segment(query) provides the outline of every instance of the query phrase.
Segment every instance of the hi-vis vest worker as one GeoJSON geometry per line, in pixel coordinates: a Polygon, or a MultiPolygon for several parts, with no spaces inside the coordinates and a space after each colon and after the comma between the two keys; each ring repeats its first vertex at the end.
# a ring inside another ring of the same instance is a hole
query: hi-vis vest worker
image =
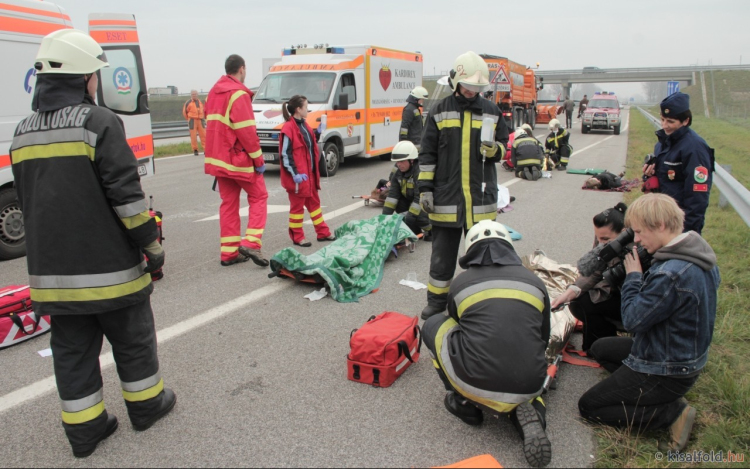
{"type": "Polygon", "coordinates": [[[522,128],[516,131],[514,135],[514,140],[511,150],[511,158],[514,168],[516,177],[534,181],[538,180],[542,175],[541,171],[544,161],[544,152],[540,143],[535,137],[528,135],[526,130],[522,128]]]}
{"type": "Polygon", "coordinates": [[[479,94],[489,85],[489,72],[486,62],[474,52],[468,52],[456,58],[449,82],[454,93],[437,104],[428,119],[419,154],[420,173],[418,179],[421,206],[428,214],[433,227],[433,247],[428,288],[428,307],[421,313],[424,319],[445,309],[448,289],[454,273],[462,233],[481,220],[494,220],[497,215],[497,180],[496,163],[503,159],[508,139],[508,130],[497,106],[479,94]],[[481,142],[482,123],[489,118],[495,125],[492,141],[481,142]]]}
{"type": "Polygon", "coordinates": [[[425,99],[429,96],[425,87],[419,86],[413,89],[407,99],[407,104],[404,108],[402,114],[402,119],[399,137],[399,141],[407,140],[413,143],[418,149],[420,146],[423,129],[422,107],[425,99]]]}
{"type": "Polygon", "coordinates": [[[37,81],[31,108],[36,112],[19,123],[11,147],[11,162],[26,228],[29,281],[35,314],[53,315],[50,344],[52,349],[57,387],[62,404],[63,426],[76,456],[84,457],[92,454],[98,443],[114,432],[118,425],[117,418],[105,411],[99,361],[103,336],[111,343],[130,419],[136,430],[145,430],[171,410],[175,402],[174,392],[164,387],[156,352],[156,338],[150,299],[152,289],[150,273],[164,264],[164,253],[157,240],[157,225],[149,213],[138,175],[136,159],[126,140],[122,122],[111,110],[97,107],[93,99],[98,85],[97,70],[108,65],[101,47],[90,37],[80,31],[65,29],[50,34],[43,39],[36,59],[37,81]]]}
{"type": "MultiPolygon", "coordinates": [[[[548,125],[550,132],[546,140],[545,145],[546,152],[550,155],[553,165],[559,170],[565,170],[572,152],[572,148],[569,144],[570,132],[566,129],[561,127],[559,120],[553,118],[548,125]]],[[[553,168],[547,168],[550,170],[553,168]]]]}
{"type": "Polygon", "coordinates": [[[513,247],[510,235],[504,226],[494,221],[483,220],[471,228],[466,235],[464,256],[459,261],[464,271],[454,279],[448,295],[448,316],[436,315],[426,321],[422,329],[424,341],[432,356],[434,365],[448,392],[444,402],[447,410],[468,424],[477,425],[482,423],[484,410],[496,415],[509,413],[524,440],[524,452],[530,465],[540,467],[547,464],[551,455],[551,447],[544,431],[545,407],[540,397],[547,374],[546,349],[550,333],[550,300],[544,282],[523,266],[513,247]]]}
{"type": "Polygon", "coordinates": [[[191,145],[194,155],[198,156],[198,145],[197,140],[199,136],[201,143],[205,146],[205,140],[206,136],[205,131],[205,104],[198,98],[198,94],[196,90],[191,90],[191,99],[186,102],[183,107],[183,116],[188,121],[191,140],[191,145]]]}

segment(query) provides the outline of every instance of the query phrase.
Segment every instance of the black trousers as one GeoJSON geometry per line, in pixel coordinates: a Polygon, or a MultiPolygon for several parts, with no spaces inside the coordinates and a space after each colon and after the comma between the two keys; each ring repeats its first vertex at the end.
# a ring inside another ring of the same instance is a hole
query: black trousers
{"type": "Polygon", "coordinates": [[[455,228],[451,228],[439,226],[432,226],[432,233],[433,236],[427,296],[428,304],[439,309],[445,309],[447,304],[447,299],[449,287],[455,273],[461,238],[465,231],[463,227],[455,228]]]}
{"type": "Polygon", "coordinates": [[[426,232],[431,230],[431,226],[429,218],[426,212],[420,210],[420,215],[416,216],[408,210],[411,208],[411,201],[401,198],[398,202],[394,213],[404,214],[404,222],[416,236],[424,231],[426,232]]]}
{"type": "Polygon", "coordinates": [[[589,292],[584,292],[576,299],[570,302],[570,310],[574,317],[583,322],[583,342],[582,349],[588,352],[597,339],[608,337],[612,337],[617,335],[618,327],[615,323],[621,323],[621,299],[619,290],[613,292],[609,299],[599,303],[592,303],[589,292]]]}
{"type": "Polygon", "coordinates": [[[160,410],[164,392],[159,370],[155,327],[150,299],[121,309],[94,315],[54,315],[51,321],[51,343],[57,387],[63,410],[63,425],[72,447],[88,445],[105,431],[107,416],[103,401],[103,385],[99,359],[105,335],[111,346],[130,419],[135,425],[146,421],[160,410]]]}
{"type": "Polygon", "coordinates": [[[566,116],[566,127],[567,129],[571,129],[572,127],[572,123],[574,111],[571,110],[571,111],[566,110],[565,112],[566,116]]]}
{"type": "Polygon", "coordinates": [[[679,416],[686,404],[680,400],[692,387],[699,376],[688,377],[662,376],[636,372],[621,363],[629,355],[633,339],[625,337],[614,337],[597,340],[592,348],[592,355],[599,360],[603,360],[603,367],[614,370],[613,374],[583,394],[578,403],[580,413],[583,418],[592,422],[622,428],[630,426],[637,431],[662,429],[670,426],[679,416]]]}

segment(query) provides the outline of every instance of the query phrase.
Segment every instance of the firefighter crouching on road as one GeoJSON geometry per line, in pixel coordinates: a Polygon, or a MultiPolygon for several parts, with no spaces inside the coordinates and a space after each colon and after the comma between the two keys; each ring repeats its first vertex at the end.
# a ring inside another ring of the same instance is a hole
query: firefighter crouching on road
{"type": "Polygon", "coordinates": [[[448,392],[444,400],[446,409],[469,425],[481,425],[484,411],[508,415],[524,440],[524,453],[529,464],[535,467],[547,466],[551,458],[551,446],[546,434],[546,411],[541,396],[547,372],[545,353],[550,333],[550,300],[544,283],[523,266],[513,247],[510,235],[502,224],[489,220],[483,220],[471,227],[466,236],[466,252],[459,262],[466,271],[458,275],[451,285],[448,300],[449,317],[439,315],[431,317],[423,325],[423,339],[432,356],[434,365],[448,392]]]}
{"type": "Polygon", "coordinates": [[[657,176],[660,191],[674,198],[685,214],[684,233],[692,230],[700,234],[704,224],[706,210],[708,206],[714,168],[714,152],[700,136],[690,128],[692,121],[692,114],[689,108],[689,95],[679,92],[671,95],[660,102],[662,129],[656,132],[658,139],[654,152],[656,163],[644,166],[643,171],[647,176],[657,176]]]}
{"type": "Polygon", "coordinates": [[[544,163],[544,151],[539,141],[532,136],[529,136],[523,127],[515,132],[514,137],[514,141],[511,150],[511,160],[515,169],[515,173],[516,177],[522,178],[533,181],[538,180],[542,175],[541,170],[544,163]]]}
{"type": "Polygon", "coordinates": [[[457,58],[450,73],[450,85],[454,93],[439,102],[427,121],[419,157],[420,172],[418,179],[421,207],[428,213],[432,226],[433,242],[427,293],[428,305],[422,312],[422,320],[445,311],[448,291],[454,274],[462,234],[478,221],[496,219],[498,194],[496,163],[503,159],[508,139],[508,130],[497,106],[479,95],[489,84],[489,72],[486,62],[474,52],[467,52],[457,58]],[[495,124],[494,141],[481,142],[481,128],[485,118],[491,118],[495,124]]]}
{"type": "Polygon", "coordinates": [[[565,171],[567,167],[572,152],[572,148],[569,144],[569,139],[570,135],[569,131],[561,126],[558,119],[552,119],[548,125],[550,132],[546,140],[545,145],[546,152],[552,161],[552,164],[560,171],[565,171]]]}
{"type": "Polygon", "coordinates": [[[200,136],[200,140],[205,149],[205,106],[198,97],[198,93],[197,90],[191,90],[191,99],[184,104],[183,109],[183,116],[188,121],[190,133],[191,143],[194,155],[198,156],[198,136],[200,136]]]}
{"type": "Polygon", "coordinates": [[[172,410],[176,401],[175,393],[164,387],[159,368],[154,320],[149,298],[153,290],[150,273],[163,266],[165,254],[157,240],[157,223],[150,217],[138,174],[136,158],[128,144],[122,122],[112,111],[96,106],[94,99],[98,85],[97,70],[109,66],[102,49],[91,37],[81,31],[66,29],[51,33],[43,39],[36,59],[37,81],[31,109],[37,112],[18,123],[10,152],[19,203],[23,211],[27,240],[27,259],[31,297],[36,315],[51,315],[51,345],[58,392],[61,400],[63,427],[76,457],[87,457],[118,428],[118,419],[105,410],[99,359],[104,335],[110,341],[130,421],[136,431],[145,430],[172,410]],[[70,227],[78,227],[80,234],[71,233],[70,227]]]}
{"type": "Polygon", "coordinates": [[[407,104],[404,108],[402,114],[402,118],[399,137],[399,141],[409,140],[419,149],[421,142],[423,127],[423,123],[421,107],[428,96],[427,90],[421,86],[417,86],[412,90],[407,98],[407,104]]]}
{"type": "Polygon", "coordinates": [[[255,264],[262,267],[269,266],[269,261],[261,254],[262,238],[267,218],[267,202],[268,194],[263,175],[265,166],[256,129],[251,99],[254,94],[243,84],[246,77],[245,60],[234,53],[226,59],[225,66],[226,75],[220,78],[210,91],[206,101],[207,127],[207,139],[205,149],[205,173],[216,177],[222,202],[220,208],[221,250],[221,266],[228,266],[252,259],[255,264]],[[244,238],[240,232],[239,198],[243,189],[246,193],[249,206],[248,223],[244,238]]]}
{"type": "Polygon", "coordinates": [[[424,232],[424,240],[431,240],[431,226],[427,213],[423,211],[419,203],[419,196],[417,182],[419,173],[418,152],[414,144],[409,141],[401,141],[394,146],[391,155],[391,159],[398,169],[391,180],[389,192],[384,204],[382,214],[388,215],[407,212],[403,220],[416,236],[424,232]]]}
{"type": "MultiPolygon", "coordinates": [[[[303,227],[304,210],[307,209],[314,226],[318,241],[332,241],[336,239],[323,219],[319,194],[320,188],[320,157],[316,135],[306,121],[308,113],[308,102],[306,96],[296,95],[282,105],[283,116],[286,121],[281,130],[280,137],[281,172],[280,176],[282,187],[287,191],[290,202],[289,225],[289,235],[295,245],[308,247],[312,244],[305,239],[303,227]]],[[[326,130],[321,127],[317,135],[326,130]]]]}

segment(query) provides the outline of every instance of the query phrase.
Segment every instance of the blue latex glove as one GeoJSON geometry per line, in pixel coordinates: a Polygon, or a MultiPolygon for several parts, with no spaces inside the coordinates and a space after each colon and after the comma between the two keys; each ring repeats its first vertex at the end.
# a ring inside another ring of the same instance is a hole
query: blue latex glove
{"type": "Polygon", "coordinates": [[[262,174],[264,173],[266,169],[266,165],[265,164],[261,165],[263,166],[255,167],[255,171],[260,174],[262,174]]]}
{"type": "Polygon", "coordinates": [[[293,176],[293,181],[297,184],[301,183],[308,180],[308,176],[306,174],[302,173],[301,174],[297,174],[293,176]]]}

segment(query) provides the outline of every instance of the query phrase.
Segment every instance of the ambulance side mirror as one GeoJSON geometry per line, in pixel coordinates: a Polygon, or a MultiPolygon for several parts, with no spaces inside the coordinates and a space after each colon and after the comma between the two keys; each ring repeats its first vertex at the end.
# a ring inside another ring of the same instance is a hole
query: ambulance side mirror
{"type": "Polygon", "coordinates": [[[140,97],[139,98],[139,106],[138,104],[141,113],[146,113],[150,112],[148,100],[148,95],[145,93],[141,93],[140,97]]]}
{"type": "Polygon", "coordinates": [[[348,110],[348,95],[347,93],[343,93],[339,95],[338,96],[338,101],[334,106],[334,110],[348,110]]]}

